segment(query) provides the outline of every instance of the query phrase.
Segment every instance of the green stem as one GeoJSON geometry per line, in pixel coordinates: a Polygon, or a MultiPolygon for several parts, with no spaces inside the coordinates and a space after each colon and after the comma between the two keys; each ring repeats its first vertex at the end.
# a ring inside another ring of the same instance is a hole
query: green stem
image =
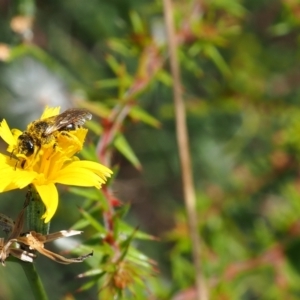
{"type": "Polygon", "coordinates": [[[36,300],[48,300],[48,297],[45,291],[44,287],[40,278],[37,272],[33,263],[24,262],[20,262],[20,264],[22,267],[28,280],[30,286],[34,296],[36,300]]]}
{"type": "Polygon", "coordinates": [[[27,193],[26,198],[27,203],[29,203],[28,207],[26,208],[27,216],[27,224],[28,230],[37,232],[42,234],[45,235],[49,233],[50,223],[51,222],[45,223],[43,218],[42,217],[46,210],[45,206],[40,197],[40,196],[36,190],[32,185],[30,185],[27,193]]]}
{"type": "MultiPolygon", "coordinates": [[[[45,212],[46,208],[41,199],[40,196],[34,187],[31,184],[28,188],[28,191],[26,195],[26,202],[25,200],[27,219],[27,224],[28,230],[37,232],[43,234],[43,235],[48,234],[49,230],[49,223],[45,224],[43,219],[41,218],[45,212]]],[[[36,300],[47,300],[48,298],[44,288],[41,280],[35,268],[34,263],[31,263],[19,261],[19,262],[23,269],[27,278],[32,291],[34,296],[36,300]]]]}

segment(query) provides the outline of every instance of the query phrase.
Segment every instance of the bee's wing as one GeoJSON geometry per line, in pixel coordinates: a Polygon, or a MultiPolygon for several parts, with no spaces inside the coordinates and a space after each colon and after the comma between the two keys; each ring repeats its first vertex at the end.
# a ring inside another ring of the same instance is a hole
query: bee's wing
{"type": "Polygon", "coordinates": [[[45,136],[49,135],[56,131],[57,131],[70,124],[75,124],[76,126],[80,126],[84,124],[87,120],[91,120],[92,116],[92,115],[88,110],[81,108],[71,108],[56,116],[55,117],[53,124],[52,124],[48,127],[47,128],[44,133],[45,136]]]}

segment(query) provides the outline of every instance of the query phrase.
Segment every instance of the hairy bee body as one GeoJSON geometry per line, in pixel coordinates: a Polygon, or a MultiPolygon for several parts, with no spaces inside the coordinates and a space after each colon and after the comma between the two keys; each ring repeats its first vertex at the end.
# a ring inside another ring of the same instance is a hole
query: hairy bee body
{"type": "Polygon", "coordinates": [[[62,113],[58,115],[43,119],[34,121],[28,125],[27,129],[19,136],[16,149],[17,154],[23,154],[27,157],[29,157],[38,151],[43,145],[48,144],[56,140],[57,132],[66,132],[70,131],[75,130],[84,124],[86,120],[90,120],[93,116],[87,110],[78,108],[71,108],[62,113]]]}

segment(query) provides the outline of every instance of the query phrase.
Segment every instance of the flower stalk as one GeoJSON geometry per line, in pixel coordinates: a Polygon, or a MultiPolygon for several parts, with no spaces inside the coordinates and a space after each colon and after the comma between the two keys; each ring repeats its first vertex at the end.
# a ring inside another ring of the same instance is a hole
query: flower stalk
{"type": "Polygon", "coordinates": [[[48,297],[45,290],[41,280],[35,268],[35,266],[33,263],[18,261],[21,266],[27,278],[28,282],[30,286],[35,299],[38,300],[48,300],[48,297]]]}
{"type": "Polygon", "coordinates": [[[35,186],[29,185],[27,194],[26,195],[26,200],[28,204],[26,211],[27,228],[31,231],[35,231],[45,235],[49,233],[50,226],[50,222],[47,223],[46,224],[42,218],[46,211],[46,207],[42,201],[40,196],[34,187],[35,186]]]}

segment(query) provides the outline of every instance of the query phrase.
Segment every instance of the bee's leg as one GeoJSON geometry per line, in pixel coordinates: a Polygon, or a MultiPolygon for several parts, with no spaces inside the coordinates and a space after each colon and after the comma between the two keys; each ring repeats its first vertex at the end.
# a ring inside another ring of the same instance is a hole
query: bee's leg
{"type": "Polygon", "coordinates": [[[13,157],[17,160],[16,164],[15,165],[15,171],[19,162],[19,159],[15,156],[14,155],[15,148],[10,154],[10,159],[14,158],[13,157]]]}
{"type": "Polygon", "coordinates": [[[69,135],[67,131],[61,131],[61,133],[59,134],[66,136],[70,138],[71,137],[70,134],[69,135]]]}
{"type": "Polygon", "coordinates": [[[49,160],[52,156],[53,155],[55,154],[56,148],[58,144],[56,143],[58,142],[55,142],[52,147],[53,148],[53,152],[48,156],[47,160],[49,160]]]}
{"type": "Polygon", "coordinates": [[[11,160],[14,154],[15,148],[10,154],[10,158],[11,160]]]}
{"type": "MultiPolygon", "coordinates": [[[[71,137],[67,132],[63,131],[61,132],[60,133],[60,134],[68,137],[71,138],[71,137]]],[[[53,144],[53,150],[55,150],[58,145],[57,141],[57,137],[55,137],[56,142],[53,144]]]]}
{"type": "MultiPolygon", "coordinates": [[[[23,170],[26,162],[25,158],[21,163],[21,167],[23,170]]],[[[18,163],[17,161],[16,165],[16,167],[18,163]]]]}
{"type": "Polygon", "coordinates": [[[20,162],[20,160],[18,159],[16,159],[15,169],[14,167],[15,171],[16,170],[19,163],[20,163],[20,165],[23,170],[26,162],[26,160],[24,159],[20,162]]]}
{"type": "Polygon", "coordinates": [[[39,151],[40,151],[41,147],[41,145],[37,145],[39,144],[36,145],[37,149],[35,149],[34,159],[35,158],[36,158],[39,151]]]}

